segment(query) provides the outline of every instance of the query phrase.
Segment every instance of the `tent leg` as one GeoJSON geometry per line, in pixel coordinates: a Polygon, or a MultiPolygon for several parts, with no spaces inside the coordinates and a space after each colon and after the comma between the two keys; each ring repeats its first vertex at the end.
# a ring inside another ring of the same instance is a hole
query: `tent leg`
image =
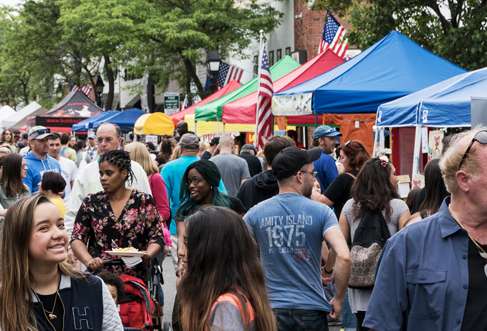
{"type": "Polygon", "coordinates": [[[375,128],[374,137],[373,154],[372,153],[373,157],[375,157],[379,154],[378,149],[378,145],[379,127],[376,126],[375,128]]]}
{"type": "Polygon", "coordinates": [[[421,151],[421,147],[422,127],[420,126],[416,126],[415,136],[413,161],[412,174],[412,178],[416,177],[414,176],[418,174],[419,174],[419,166],[421,151]]]}

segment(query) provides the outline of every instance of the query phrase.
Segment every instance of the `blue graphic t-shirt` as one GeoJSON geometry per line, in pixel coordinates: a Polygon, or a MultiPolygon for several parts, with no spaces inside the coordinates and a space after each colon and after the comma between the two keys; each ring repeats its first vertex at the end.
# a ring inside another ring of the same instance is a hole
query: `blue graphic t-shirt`
{"type": "Polygon", "coordinates": [[[313,310],[330,311],[330,305],[325,296],[320,274],[321,250],[325,232],[331,227],[338,225],[336,217],[332,210],[328,207],[295,193],[284,193],[264,201],[250,209],[243,218],[253,233],[258,244],[265,274],[266,284],[272,308],[279,308],[313,310]]]}

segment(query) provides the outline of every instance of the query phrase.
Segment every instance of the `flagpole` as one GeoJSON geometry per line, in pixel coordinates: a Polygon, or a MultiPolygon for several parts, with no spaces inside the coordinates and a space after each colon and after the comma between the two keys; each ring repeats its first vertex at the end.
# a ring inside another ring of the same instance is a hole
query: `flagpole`
{"type": "MultiPolygon", "coordinates": [[[[263,53],[262,55],[264,39],[263,33],[264,35],[264,31],[261,29],[259,32],[259,46],[258,63],[258,67],[257,86],[257,90],[259,89],[260,81],[261,68],[261,64],[263,53]]],[[[257,137],[258,131],[258,120],[259,116],[258,112],[258,108],[256,106],[256,118],[254,136],[254,146],[258,147],[257,143],[258,141],[258,135],[257,137]]],[[[257,95],[256,105],[258,105],[259,92],[257,95]]]]}

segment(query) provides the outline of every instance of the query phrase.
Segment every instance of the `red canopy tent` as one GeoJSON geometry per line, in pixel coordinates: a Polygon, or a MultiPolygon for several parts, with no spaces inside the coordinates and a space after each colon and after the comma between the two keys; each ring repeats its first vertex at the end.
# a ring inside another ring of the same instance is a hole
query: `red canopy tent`
{"type": "Polygon", "coordinates": [[[194,114],[196,108],[204,105],[222,97],[227,94],[235,90],[241,86],[237,81],[230,81],[229,83],[217,91],[206,98],[195,104],[171,116],[170,116],[176,126],[179,121],[184,120],[185,115],[194,114]]]}
{"type": "MultiPolygon", "coordinates": [[[[273,83],[274,92],[279,92],[297,85],[303,82],[311,79],[323,73],[332,69],[345,61],[330,51],[325,51],[281,78],[273,83]]],[[[223,106],[222,122],[226,123],[249,124],[255,124],[256,120],[256,113],[257,91],[244,97],[229,103],[223,106]]],[[[298,124],[322,124],[322,116],[308,115],[292,116],[287,117],[287,123],[291,125],[298,124]]]]}

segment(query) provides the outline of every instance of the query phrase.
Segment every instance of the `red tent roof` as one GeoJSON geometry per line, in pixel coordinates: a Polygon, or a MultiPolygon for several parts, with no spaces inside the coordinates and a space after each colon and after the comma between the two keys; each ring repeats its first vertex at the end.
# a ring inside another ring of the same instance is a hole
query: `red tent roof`
{"type": "Polygon", "coordinates": [[[179,121],[184,120],[185,115],[194,114],[196,108],[204,105],[217,99],[218,99],[240,87],[240,84],[236,81],[231,81],[222,88],[206,98],[195,104],[171,116],[170,116],[176,126],[179,121]]]}
{"type": "MultiPolygon", "coordinates": [[[[297,85],[303,82],[311,79],[345,62],[331,51],[325,51],[281,78],[273,83],[274,92],[279,92],[297,85]]],[[[224,123],[234,123],[255,124],[256,120],[255,113],[256,113],[257,91],[244,97],[227,104],[223,106],[223,110],[222,119],[224,123]]],[[[314,115],[307,115],[303,116],[293,116],[288,117],[288,124],[310,124],[314,123],[316,119],[314,115]]]]}

